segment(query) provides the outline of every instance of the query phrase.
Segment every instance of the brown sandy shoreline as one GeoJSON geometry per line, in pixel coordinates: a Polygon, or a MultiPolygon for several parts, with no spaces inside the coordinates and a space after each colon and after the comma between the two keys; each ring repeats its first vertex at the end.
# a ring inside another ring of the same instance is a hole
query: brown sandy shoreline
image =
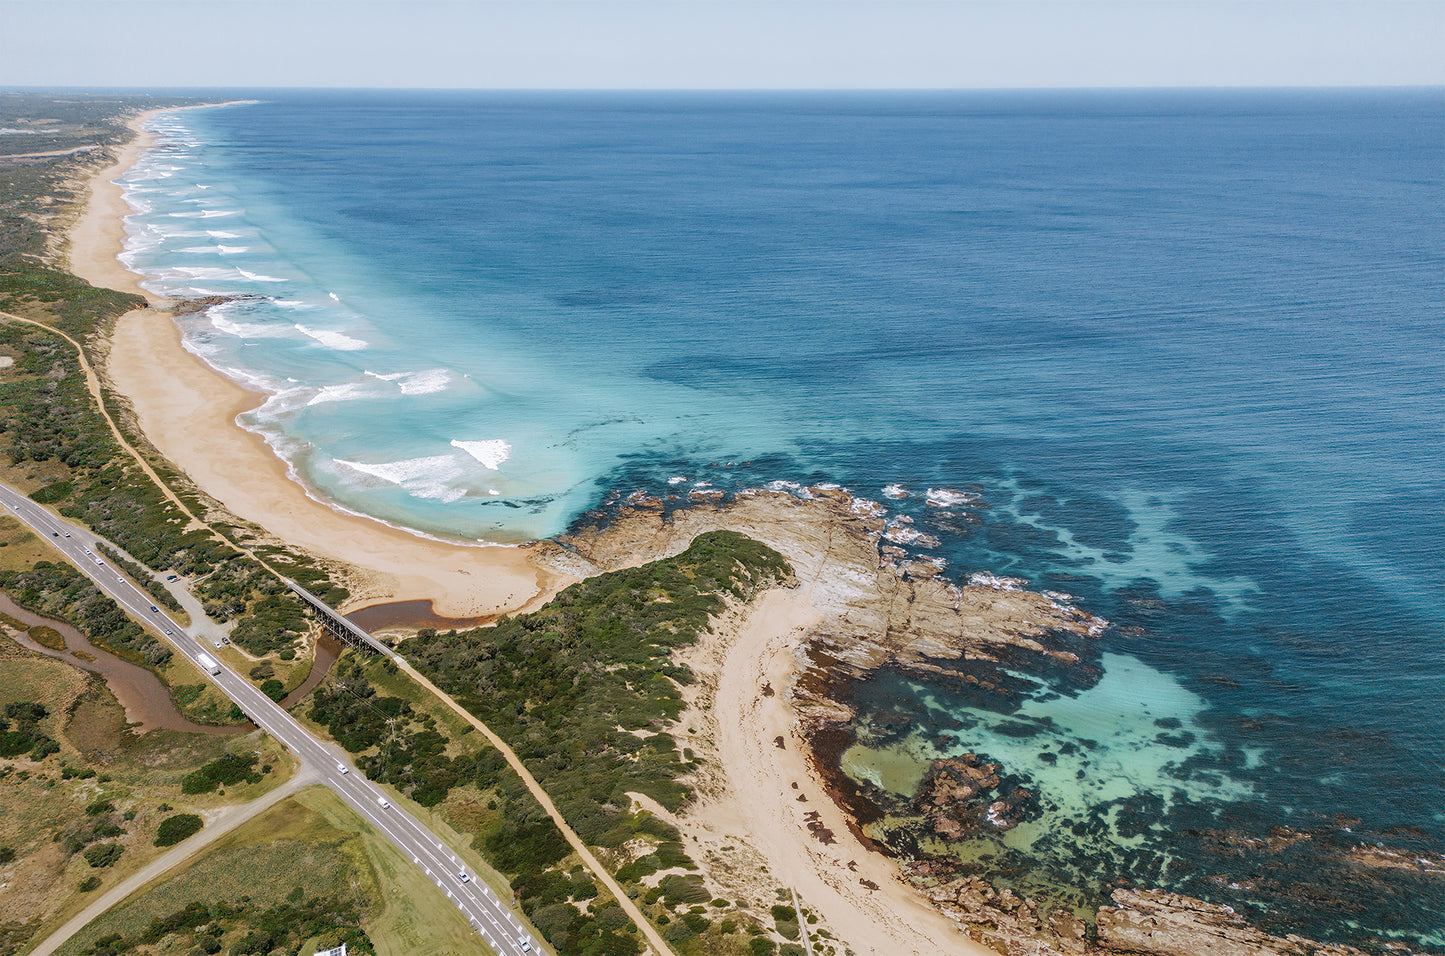
{"type": "Polygon", "coordinates": [[[89,282],[146,296],[152,307],[123,315],[113,330],[105,370],[112,386],[129,400],[143,432],[158,449],[203,490],[239,517],[257,524],[286,541],[319,556],[360,568],[372,585],[354,596],[354,604],[431,599],[438,614],[449,617],[470,617],[515,611],[571,582],[570,578],[535,563],[530,548],[502,546],[474,547],[431,540],[362,516],[345,513],[320,502],[288,475],[285,463],[255,434],[237,425],[237,416],[260,405],[266,397],[238,386],[186,350],[165,301],[139,287],[139,278],[118,260],[125,237],[123,217],[130,213],[116,180],[155,140],[141,128],[152,112],[130,122],[138,137],[124,148],[115,164],[98,172],[90,182],[90,201],[70,232],[68,255],[71,271],[89,282]]]}
{"type": "MultiPolygon", "coordinates": [[[[308,551],[370,571],[375,584],[356,603],[432,600],[436,614],[459,617],[510,611],[538,605],[575,578],[537,562],[545,547],[468,547],[425,539],[367,518],[342,513],[311,498],[261,438],[237,425],[236,416],[259,405],[265,397],[237,386],[185,349],[166,302],[144,291],[116,257],[123,249],[126,203],[115,182],[154,140],[140,129],[150,113],[131,122],[138,134],[112,165],[93,176],[88,204],[68,236],[70,269],[89,282],[146,295],[152,307],[123,315],[113,331],[105,371],[113,387],[129,400],[145,436],[204,491],[239,516],[308,551]]],[[[714,756],[728,784],[688,813],[688,831],[720,835],[755,848],[773,879],[798,890],[802,900],[859,953],[990,954],[897,878],[894,864],[858,843],[806,762],[806,746],[786,692],[795,672],[793,654],[808,623],[818,618],[811,587],[766,595],[727,637],[712,714],[725,745],[714,756]],[[820,844],[797,812],[800,790],[840,838],[832,847],[820,844]],[[779,750],[773,743],[777,734],[789,734],[792,745],[779,750]],[[783,693],[761,696],[759,687],[768,681],[783,693]]],[[[626,563],[642,563],[657,557],[644,548],[626,556],[626,563]]],[[[799,571],[815,585],[826,561],[799,571]]]]}
{"type": "MultiPolygon", "coordinates": [[[[694,535],[719,526],[741,531],[784,552],[799,575],[797,590],[771,592],[722,621],[690,660],[706,689],[674,731],[707,757],[714,783],[676,820],[698,862],[739,846],[758,885],[790,888],[857,954],[989,954],[997,951],[970,938],[959,926],[958,906],[943,912],[901,879],[893,861],[862,845],[810,761],[809,738],[821,707],[837,706],[792,692],[806,665],[799,655],[810,635],[831,628],[862,654],[870,653],[863,636],[896,633],[888,605],[893,572],[877,566],[877,547],[848,550],[843,540],[859,520],[842,500],[833,519],[787,496],[761,496],[728,509],[704,507],[679,513],[663,528],[652,514],[635,515],[619,539],[600,533],[569,541],[583,553],[566,564],[551,542],[527,547],[476,547],[431,540],[329,506],[308,494],[260,437],[238,426],[236,418],[266,397],[237,386],[185,349],[167,302],[146,294],[119,261],[128,209],[116,180],[153,141],[139,128],[150,113],[131,122],[138,135],[90,184],[90,200],[69,233],[70,271],[93,283],[146,295],[151,307],[122,316],[112,333],[104,372],[114,389],[128,400],[147,439],[204,491],[238,516],[306,551],[359,569],[368,586],[354,589],[353,605],[432,600],[434,613],[448,617],[473,617],[533,608],[584,573],[643,563],[682,550],[694,535]]],[[[1246,933],[1231,913],[1207,913],[1188,898],[1148,898],[1148,890],[1129,899],[1141,935],[1176,919],[1176,947],[1147,952],[1200,952],[1220,939],[1248,944],[1241,952],[1297,954],[1290,941],[1246,933]]],[[[1024,641],[1046,598],[1024,594],[962,602],[966,625],[1012,629],[1024,641]]],[[[958,596],[941,593],[904,609],[909,620],[961,614],[958,596]]],[[[1055,941],[1025,936],[1007,941],[1011,953],[1085,952],[1082,938],[1054,950],[1055,941]]],[[[1331,946],[1317,952],[1357,956],[1358,950],[1331,946]]]]}

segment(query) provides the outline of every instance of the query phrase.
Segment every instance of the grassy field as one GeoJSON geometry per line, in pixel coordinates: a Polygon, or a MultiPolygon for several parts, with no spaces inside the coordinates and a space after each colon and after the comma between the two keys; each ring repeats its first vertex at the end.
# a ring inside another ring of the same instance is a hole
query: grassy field
{"type": "MultiPolygon", "coordinates": [[[[378,956],[407,956],[418,953],[462,956],[486,950],[452,903],[420,871],[371,830],[327,788],[315,787],[304,790],[210,845],[183,868],[153,882],[85,928],[58,951],[65,956],[84,956],[96,941],[114,934],[133,938],[140,929],[196,903],[246,905],[247,911],[219,921],[225,928],[223,947],[246,937],[261,921],[251,918],[300,899],[325,900],[334,910],[352,912],[378,956]]],[[[126,950],[137,952],[177,951],[185,935],[182,931],[156,945],[126,950]]],[[[321,940],[319,936],[286,941],[284,948],[310,954],[321,940]]]]}
{"type": "MultiPolygon", "coordinates": [[[[333,827],[357,832],[367,853],[378,888],[379,911],[365,926],[379,956],[408,956],[419,953],[430,953],[442,956],[483,953],[486,947],[451,901],[414,865],[381,836],[367,827],[329,790],[311,788],[298,795],[298,800],[326,818],[333,827]]],[[[501,889],[493,886],[505,900],[508,893],[503,880],[501,889]]]]}
{"type": "Polygon", "coordinates": [[[20,570],[32,567],[38,560],[55,560],[55,553],[34,535],[17,519],[8,515],[0,515],[0,570],[20,570]]]}
{"type": "Polygon", "coordinates": [[[293,775],[295,764],[274,742],[260,734],[221,738],[156,730],[137,736],[126,724],[124,711],[101,682],[63,663],[28,652],[0,636],[0,708],[22,702],[40,703],[47,713],[38,725],[61,749],[37,762],[24,755],[0,761],[0,851],[0,882],[9,885],[0,896],[0,955],[20,952],[84,907],[95,894],[125,879],[164,850],[153,846],[161,819],[184,811],[206,817],[222,807],[256,798],[293,775]],[[204,794],[184,794],[181,783],[187,774],[229,752],[256,756],[257,767],[271,767],[259,780],[204,794]],[[107,865],[95,866],[85,856],[94,846],[120,846],[119,856],[107,865]]]}

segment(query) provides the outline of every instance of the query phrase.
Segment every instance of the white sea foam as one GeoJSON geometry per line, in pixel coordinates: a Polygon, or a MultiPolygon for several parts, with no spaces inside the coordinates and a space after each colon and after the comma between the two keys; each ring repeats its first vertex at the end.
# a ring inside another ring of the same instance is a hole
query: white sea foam
{"type": "Polygon", "coordinates": [[[883,487],[882,494],[886,497],[893,500],[900,500],[908,497],[908,491],[898,484],[888,484],[883,487]]]}
{"type": "Polygon", "coordinates": [[[887,509],[879,503],[868,499],[855,498],[851,505],[851,509],[854,513],[867,517],[884,517],[887,513],[887,509]]]}
{"type": "Polygon", "coordinates": [[[926,495],[926,505],[938,508],[947,508],[962,505],[971,505],[980,499],[979,495],[943,488],[928,488],[926,495]]]}
{"type": "Polygon", "coordinates": [[[277,283],[288,281],[283,278],[254,273],[244,269],[213,266],[175,266],[161,272],[161,277],[183,277],[191,279],[206,279],[218,281],[243,281],[277,283]]]}
{"type": "Polygon", "coordinates": [[[411,374],[399,381],[399,388],[404,395],[418,395],[429,394],[444,391],[450,386],[452,379],[451,373],[445,369],[432,369],[411,374]]]}
{"type": "Polygon", "coordinates": [[[252,323],[244,323],[231,320],[217,313],[218,310],[213,309],[208,314],[211,325],[220,332],[242,338],[291,338],[291,327],[252,323]]]}
{"type": "Polygon", "coordinates": [[[369,347],[367,342],[333,331],[313,329],[297,323],[296,329],[321,344],[340,351],[356,351],[369,347]]]}
{"type": "Polygon", "coordinates": [[[338,385],[324,386],[306,403],[307,407],[327,403],[353,400],[366,397],[370,394],[365,383],[346,383],[338,385]]]}
{"type": "Polygon", "coordinates": [[[806,487],[796,482],[783,480],[776,480],[765,484],[766,490],[777,492],[787,492],[805,500],[812,500],[814,497],[806,487]]]}
{"type": "Polygon", "coordinates": [[[897,544],[905,544],[928,548],[935,548],[940,546],[940,542],[935,538],[904,524],[893,524],[883,533],[883,537],[887,540],[897,544]]]}
{"type": "Polygon", "coordinates": [[[438,368],[416,372],[405,372],[382,374],[367,370],[363,371],[365,375],[379,381],[396,383],[400,391],[406,395],[420,395],[444,391],[452,382],[452,372],[446,369],[438,368]]]}
{"type": "Polygon", "coordinates": [[[445,474],[454,476],[458,469],[454,455],[439,455],[400,460],[392,462],[370,463],[339,459],[333,459],[339,464],[395,484],[400,484],[418,478],[432,478],[445,474]]]}
{"type": "Polygon", "coordinates": [[[249,247],[243,246],[230,246],[219,244],[212,246],[204,246],[181,248],[179,252],[191,254],[211,254],[228,255],[242,253],[249,251],[249,247]]]}
{"type": "Polygon", "coordinates": [[[674,486],[680,484],[685,483],[689,480],[687,476],[673,476],[668,479],[668,484],[674,486]]]}
{"type": "Polygon", "coordinates": [[[969,576],[968,583],[973,586],[983,587],[1006,592],[1016,592],[1023,591],[1029,583],[1023,579],[996,575],[986,572],[975,572],[969,576]]]}
{"type": "Polygon", "coordinates": [[[477,441],[464,441],[453,439],[449,444],[466,452],[487,468],[491,470],[498,470],[500,465],[510,457],[512,446],[504,440],[496,439],[477,441]]]}
{"type": "Polygon", "coordinates": [[[465,490],[451,483],[463,475],[463,469],[452,455],[441,455],[381,463],[370,463],[333,459],[336,463],[405,489],[414,496],[451,503],[465,496],[465,490]]]}
{"type": "Polygon", "coordinates": [[[218,230],[206,230],[205,234],[214,239],[229,239],[242,238],[243,234],[218,230]]]}

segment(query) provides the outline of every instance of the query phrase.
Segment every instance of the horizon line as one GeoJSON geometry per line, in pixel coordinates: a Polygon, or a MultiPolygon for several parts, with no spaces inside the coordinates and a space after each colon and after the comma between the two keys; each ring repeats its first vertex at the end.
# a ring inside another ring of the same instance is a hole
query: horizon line
{"type": "Polygon", "coordinates": [[[1212,84],[1172,85],[988,86],[928,87],[729,87],[722,86],[670,87],[407,86],[246,85],[146,86],[116,85],[12,85],[0,83],[0,93],[61,91],[85,93],[172,93],[184,91],[256,91],[512,93],[906,93],[1067,92],[1131,92],[1362,91],[1445,90],[1445,83],[1359,84],[1292,84],[1246,85],[1212,84]]]}

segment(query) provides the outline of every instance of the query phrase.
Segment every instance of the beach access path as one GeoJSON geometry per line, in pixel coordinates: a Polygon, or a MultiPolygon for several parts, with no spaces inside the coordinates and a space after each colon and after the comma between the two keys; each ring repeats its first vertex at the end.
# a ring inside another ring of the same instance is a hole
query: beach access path
{"type": "Polygon", "coordinates": [[[259,798],[248,803],[224,808],[208,821],[204,828],[110,889],[54,932],[31,951],[31,956],[51,956],[61,945],[102,914],[121,903],[150,882],[177,867],[215,841],[305,787],[317,782],[315,775],[309,768],[302,768],[292,779],[259,798]]]}

